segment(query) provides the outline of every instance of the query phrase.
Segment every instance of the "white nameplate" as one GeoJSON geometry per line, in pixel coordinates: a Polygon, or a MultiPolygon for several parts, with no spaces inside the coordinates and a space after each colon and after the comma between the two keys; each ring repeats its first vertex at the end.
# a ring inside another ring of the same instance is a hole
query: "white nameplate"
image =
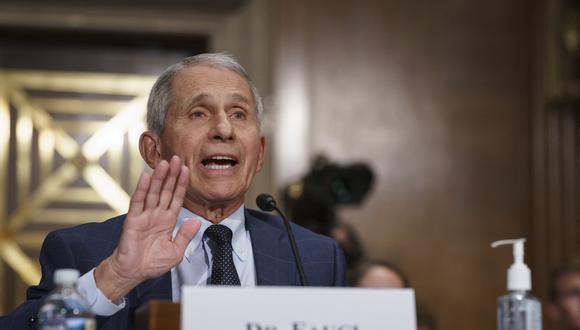
{"type": "Polygon", "coordinates": [[[272,287],[242,288],[205,287],[184,286],[182,290],[181,301],[181,330],[343,330],[416,330],[416,321],[414,292],[410,289],[376,289],[330,288],[272,287]]]}

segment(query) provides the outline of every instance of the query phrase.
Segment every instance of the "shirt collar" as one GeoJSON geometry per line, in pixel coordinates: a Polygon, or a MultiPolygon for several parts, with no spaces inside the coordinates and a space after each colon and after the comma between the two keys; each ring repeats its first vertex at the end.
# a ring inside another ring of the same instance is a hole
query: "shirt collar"
{"type": "MultiPolygon", "coordinates": [[[[246,257],[246,241],[248,237],[246,234],[244,205],[241,205],[236,211],[219,223],[226,226],[232,230],[232,247],[235,254],[241,261],[244,261],[246,257]]],[[[204,235],[206,229],[214,223],[184,208],[181,208],[173,233],[174,238],[181,225],[185,222],[194,219],[201,222],[201,226],[198,232],[190,242],[186,250],[185,257],[188,260],[197,250],[201,248],[204,235]]]]}

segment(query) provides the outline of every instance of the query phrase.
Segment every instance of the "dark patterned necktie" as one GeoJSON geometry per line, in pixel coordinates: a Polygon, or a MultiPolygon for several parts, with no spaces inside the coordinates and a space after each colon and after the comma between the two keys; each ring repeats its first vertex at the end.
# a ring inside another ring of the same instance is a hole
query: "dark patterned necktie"
{"type": "Polygon", "coordinates": [[[231,242],[232,240],[232,231],[226,226],[217,224],[219,225],[211,225],[204,233],[209,237],[213,244],[209,244],[212,251],[212,271],[210,284],[215,285],[240,285],[240,281],[233,261],[233,250],[231,242]]]}

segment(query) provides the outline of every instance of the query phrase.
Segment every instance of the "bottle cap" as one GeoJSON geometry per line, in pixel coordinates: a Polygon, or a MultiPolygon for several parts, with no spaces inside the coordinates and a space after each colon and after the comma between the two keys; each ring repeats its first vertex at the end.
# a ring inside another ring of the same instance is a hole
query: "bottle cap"
{"type": "Polygon", "coordinates": [[[75,269],[57,269],[54,273],[54,283],[57,285],[72,285],[78,280],[79,276],[79,271],[75,269]]]}
{"type": "Polygon", "coordinates": [[[498,246],[512,244],[513,246],[513,251],[514,261],[508,270],[507,277],[507,283],[508,290],[531,290],[531,273],[529,268],[524,262],[524,246],[525,238],[521,238],[519,239],[510,239],[493,242],[491,246],[494,248],[498,246]]]}

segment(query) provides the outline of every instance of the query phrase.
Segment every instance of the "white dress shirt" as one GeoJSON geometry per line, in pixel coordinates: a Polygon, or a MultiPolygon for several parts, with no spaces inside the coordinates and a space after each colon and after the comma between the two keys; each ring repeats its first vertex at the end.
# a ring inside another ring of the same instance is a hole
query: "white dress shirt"
{"type": "MultiPolygon", "coordinates": [[[[203,236],[205,231],[212,223],[182,207],[173,233],[174,237],[183,223],[194,219],[201,222],[201,227],[186,249],[184,257],[179,265],[171,269],[172,295],[173,301],[180,301],[181,285],[196,285],[203,286],[208,284],[211,276],[212,258],[211,250],[208,244],[208,238],[203,236]]],[[[250,234],[245,225],[245,219],[244,204],[232,214],[219,223],[231,229],[232,233],[233,260],[242,286],[256,286],[256,276],[250,234]]],[[[118,305],[112,302],[97,288],[94,277],[94,268],[79,278],[77,285],[79,291],[84,295],[92,310],[96,315],[107,316],[112,315],[125,307],[125,301],[118,305]]]]}

